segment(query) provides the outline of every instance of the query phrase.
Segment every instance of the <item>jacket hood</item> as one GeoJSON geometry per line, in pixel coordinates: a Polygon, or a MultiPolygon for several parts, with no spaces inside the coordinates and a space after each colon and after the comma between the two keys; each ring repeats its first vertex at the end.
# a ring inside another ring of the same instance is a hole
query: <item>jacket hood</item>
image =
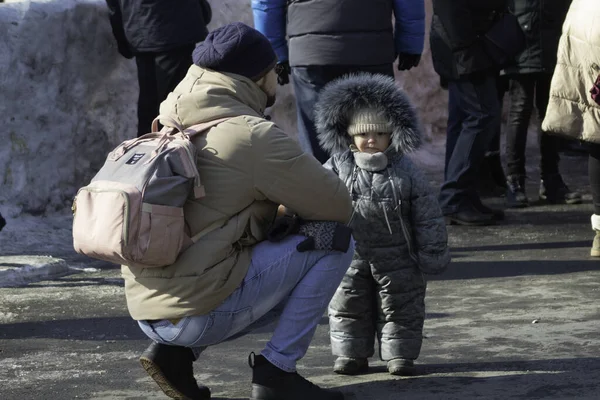
{"type": "Polygon", "coordinates": [[[267,96],[256,83],[243,76],[230,73],[222,73],[192,65],[185,77],[160,105],[160,114],[169,116],[177,121],[185,127],[217,119],[243,115],[262,116],[267,103],[267,96]]]}
{"type": "Polygon", "coordinates": [[[422,144],[422,130],[415,109],[404,92],[397,87],[393,78],[378,74],[361,73],[348,75],[331,82],[321,91],[315,110],[315,123],[321,147],[330,154],[334,154],[347,151],[353,142],[347,132],[350,119],[355,111],[363,108],[380,109],[388,119],[393,128],[390,146],[399,153],[408,153],[417,149],[422,144]]]}

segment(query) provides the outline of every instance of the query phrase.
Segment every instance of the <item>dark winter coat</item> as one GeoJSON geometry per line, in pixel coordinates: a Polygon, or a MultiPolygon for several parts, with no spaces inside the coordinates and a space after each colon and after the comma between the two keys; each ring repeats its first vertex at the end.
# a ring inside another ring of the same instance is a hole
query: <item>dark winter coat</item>
{"type": "Polygon", "coordinates": [[[352,66],[366,66],[390,64],[394,62],[397,53],[421,54],[423,50],[425,30],[425,9],[423,0],[252,0],[251,4],[254,12],[254,26],[269,38],[281,62],[288,60],[291,66],[339,65],[352,66]]]}
{"type": "Polygon", "coordinates": [[[212,13],[209,3],[205,0],[106,0],[108,6],[111,25],[121,53],[128,50],[133,54],[145,52],[164,52],[202,41],[208,35],[207,24],[211,21],[212,13]]]}
{"type": "Polygon", "coordinates": [[[562,30],[562,26],[572,0],[511,0],[511,9],[518,18],[521,26],[526,36],[526,48],[516,59],[514,64],[506,68],[503,72],[508,75],[535,73],[543,73],[552,74],[556,65],[558,44],[562,30]]]}
{"type": "Polygon", "coordinates": [[[494,69],[496,66],[485,51],[482,37],[493,25],[500,14],[508,9],[508,0],[433,0],[433,16],[431,28],[430,42],[434,69],[444,80],[456,80],[463,76],[476,72],[494,69]]]}
{"type": "Polygon", "coordinates": [[[426,283],[422,273],[441,273],[450,261],[445,224],[435,193],[429,186],[425,177],[405,154],[417,148],[422,138],[415,111],[405,96],[389,77],[363,74],[336,81],[324,88],[316,109],[316,123],[322,147],[334,155],[324,166],[335,171],[346,184],[352,195],[354,209],[350,224],[357,245],[354,260],[330,304],[330,323],[332,348],[335,356],[368,357],[373,354],[373,339],[376,334],[380,339],[381,356],[385,361],[397,357],[414,359],[419,355],[422,339],[422,329],[425,312],[424,303],[426,283]],[[393,127],[390,146],[386,152],[373,154],[350,151],[351,139],[347,132],[348,121],[353,111],[364,107],[383,110],[393,127]]]}

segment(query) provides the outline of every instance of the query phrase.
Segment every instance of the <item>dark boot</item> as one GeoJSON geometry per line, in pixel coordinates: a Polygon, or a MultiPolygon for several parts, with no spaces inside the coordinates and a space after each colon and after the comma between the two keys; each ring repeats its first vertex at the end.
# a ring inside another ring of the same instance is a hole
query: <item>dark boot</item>
{"type": "Polygon", "coordinates": [[[506,203],[508,207],[513,208],[520,208],[527,207],[529,203],[525,191],[525,176],[510,175],[512,176],[508,176],[507,180],[506,203]]]}
{"type": "Polygon", "coordinates": [[[387,364],[388,372],[393,375],[402,376],[412,376],[416,374],[416,370],[413,360],[397,358],[390,360],[387,364]]]}
{"type": "Polygon", "coordinates": [[[6,225],[6,221],[5,220],[2,216],[0,213],[0,232],[5,225],[6,225]]]}
{"type": "Polygon", "coordinates": [[[540,199],[548,202],[552,204],[578,204],[582,202],[582,197],[580,193],[569,190],[569,189],[564,182],[560,174],[551,174],[543,178],[540,185],[540,191],[539,193],[540,199]]]}
{"type": "Polygon", "coordinates": [[[491,155],[486,155],[480,167],[477,182],[477,191],[484,197],[501,197],[504,195],[506,188],[506,179],[499,154],[493,154],[491,155]]]}
{"type": "Polygon", "coordinates": [[[499,221],[504,219],[505,215],[503,210],[489,207],[482,203],[481,199],[477,196],[473,196],[471,200],[474,208],[478,211],[484,214],[491,215],[494,220],[499,221]]]}
{"type": "Polygon", "coordinates": [[[194,356],[192,350],[186,347],[174,346],[170,346],[153,342],[140,357],[140,362],[142,366],[150,376],[159,386],[162,391],[170,398],[184,400],[208,400],[212,397],[208,387],[197,384],[193,374],[193,368],[194,356]]]}
{"type": "Polygon", "coordinates": [[[252,369],[252,392],[250,400],[343,400],[344,396],[341,392],[333,390],[323,389],[313,384],[301,376],[297,373],[288,373],[278,368],[269,362],[264,356],[251,353],[248,360],[249,364],[252,369]]]}
{"type": "Polygon", "coordinates": [[[445,219],[447,225],[452,225],[454,224],[468,226],[481,226],[492,225],[496,223],[496,220],[492,214],[487,214],[483,213],[472,206],[472,207],[461,210],[454,213],[444,215],[445,219]]]}
{"type": "Polygon", "coordinates": [[[333,370],[335,373],[347,375],[356,375],[367,372],[369,367],[367,358],[338,357],[335,361],[333,370]]]}

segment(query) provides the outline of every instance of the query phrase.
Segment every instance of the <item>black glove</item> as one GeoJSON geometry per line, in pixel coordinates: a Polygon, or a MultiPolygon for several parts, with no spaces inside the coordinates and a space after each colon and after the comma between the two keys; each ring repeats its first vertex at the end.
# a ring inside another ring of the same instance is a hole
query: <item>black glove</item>
{"type": "Polygon", "coordinates": [[[279,85],[285,85],[289,83],[289,76],[291,72],[291,69],[288,61],[284,61],[276,64],[275,68],[275,72],[276,72],[278,77],[277,80],[279,85]]]}
{"type": "Polygon", "coordinates": [[[304,235],[308,238],[297,245],[297,251],[301,252],[315,250],[339,251],[346,252],[350,244],[352,229],[345,225],[337,222],[325,221],[305,221],[301,219],[296,215],[286,215],[276,219],[267,234],[267,239],[272,242],[279,242],[289,235],[294,234],[304,235]]]}
{"type": "Polygon", "coordinates": [[[397,66],[399,71],[405,71],[417,66],[420,62],[421,54],[417,54],[399,53],[398,56],[398,66],[397,66]]]}

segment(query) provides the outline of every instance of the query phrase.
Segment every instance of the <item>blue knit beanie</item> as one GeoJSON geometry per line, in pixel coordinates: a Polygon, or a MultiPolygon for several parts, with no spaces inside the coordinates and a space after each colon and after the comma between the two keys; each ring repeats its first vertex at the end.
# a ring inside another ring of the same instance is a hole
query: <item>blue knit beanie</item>
{"type": "Polygon", "coordinates": [[[221,27],[209,33],[205,40],[197,45],[192,55],[194,65],[211,69],[220,72],[226,72],[238,74],[257,81],[267,74],[275,65],[277,61],[277,57],[268,39],[258,31],[240,22],[235,22],[221,27]]]}

